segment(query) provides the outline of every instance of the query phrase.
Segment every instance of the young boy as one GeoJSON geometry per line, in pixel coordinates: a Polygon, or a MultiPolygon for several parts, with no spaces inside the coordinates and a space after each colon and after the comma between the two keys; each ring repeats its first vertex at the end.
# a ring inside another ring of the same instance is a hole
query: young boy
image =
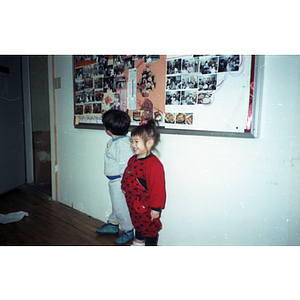
{"type": "Polygon", "coordinates": [[[108,184],[112,208],[112,212],[109,217],[107,223],[96,231],[97,234],[113,234],[118,235],[119,231],[119,225],[120,225],[122,232],[116,241],[116,245],[123,245],[134,239],[133,227],[124,194],[122,193],[121,186],[121,181],[123,173],[127,165],[128,160],[133,154],[133,153],[130,147],[130,139],[127,135],[131,120],[126,112],[119,110],[109,110],[103,114],[103,119],[102,119],[106,134],[108,134],[111,138],[107,144],[104,157],[104,173],[109,180],[108,184]]]}

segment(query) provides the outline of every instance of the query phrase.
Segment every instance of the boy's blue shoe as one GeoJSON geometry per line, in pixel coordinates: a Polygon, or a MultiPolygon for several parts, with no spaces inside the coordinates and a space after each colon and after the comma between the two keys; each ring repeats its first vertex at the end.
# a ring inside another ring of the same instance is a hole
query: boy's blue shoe
{"type": "Polygon", "coordinates": [[[123,245],[134,239],[134,235],[133,230],[129,230],[131,231],[123,231],[118,238],[115,243],[117,244],[115,245],[123,245]]]}
{"type": "Polygon", "coordinates": [[[97,230],[96,231],[97,234],[106,234],[117,235],[119,232],[119,225],[115,225],[111,223],[108,222],[102,226],[97,230]]]}

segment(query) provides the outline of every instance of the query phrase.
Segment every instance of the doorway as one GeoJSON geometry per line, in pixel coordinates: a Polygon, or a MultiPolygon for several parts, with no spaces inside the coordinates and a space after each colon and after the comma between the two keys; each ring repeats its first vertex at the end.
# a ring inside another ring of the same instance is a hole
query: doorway
{"type": "Polygon", "coordinates": [[[31,187],[50,196],[50,198],[52,193],[51,180],[51,155],[50,132],[50,122],[49,99],[48,72],[48,56],[44,55],[29,55],[29,62],[30,91],[31,107],[31,112],[33,152],[33,165],[34,175],[33,182],[27,184],[31,187]]]}

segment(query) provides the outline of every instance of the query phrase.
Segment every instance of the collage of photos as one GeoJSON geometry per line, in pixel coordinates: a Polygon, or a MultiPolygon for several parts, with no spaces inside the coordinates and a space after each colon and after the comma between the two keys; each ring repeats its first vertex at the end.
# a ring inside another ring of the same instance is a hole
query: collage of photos
{"type": "Polygon", "coordinates": [[[165,111],[165,124],[180,124],[193,125],[193,113],[188,114],[183,112],[173,114],[171,106],[186,105],[208,105],[212,103],[212,98],[214,93],[217,89],[218,73],[223,72],[234,72],[239,71],[240,61],[240,55],[194,55],[188,56],[167,57],[167,63],[166,86],[165,111]]]}
{"type": "Polygon", "coordinates": [[[138,110],[134,110],[133,113],[133,121],[137,122],[141,122],[146,120],[152,118],[159,122],[160,125],[167,124],[188,125],[193,125],[193,113],[164,113],[160,111],[153,111],[138,110]]]}
{"type": "Polygon", "coordinates": [[[165,123],[168,124],[187,125],[193,125],[193,113],[174,113],[169,112],[165,113],[165,123]]]}
{"type": "Polygon", "coordinates": [[[164,118],[164,113],[160,111],[138,110],[133,110],[133,118],[132,116],[133,121],[137,122],[141,122],[146,120],[148,119],[152,119],[152,118],[156,120],[160,123],[163,122],[164,118]]]}
{"type": "Polygon", "coordinates": [[[120,109],[127,110],[126,103],[127,77],[123,71],[134,68],[134,64],[135,60],[142,59],[148,63],[159,61],[161,55],[132,55],[128,56],[124,55],[78,55],[74,57],[74,77],[75,99],[75,116],[90,115],[103,115],[104,112],[110,109],[120,109]]]}
{"type": "Polygon", "coordinates": [[[84,115],[93,114],[98,115],[102,113],[105,109],[114,107],[116,108],[120,107],[120,103],[118,95],[116,91],[117,84],[122,84],[122,79],[118,80],[118,75],[122,75],[123,60],[119,56],[114,57],[106,55],[79,55],[75,57],[75,72],[74,76],[75,90],[75,115],[84,115]]]}
{"type": "Polygon", "coordinates": [[[166,105],[187,105],[210,104],[214,92],[217,88],[217,80],[218,73],[225,72],[235,72],[239,71],[240,61],[240,56],[238,55],[209,56],[199,55],[194,55],[192,56],[185,56],[167,59],[166,90],[166,105]]]}

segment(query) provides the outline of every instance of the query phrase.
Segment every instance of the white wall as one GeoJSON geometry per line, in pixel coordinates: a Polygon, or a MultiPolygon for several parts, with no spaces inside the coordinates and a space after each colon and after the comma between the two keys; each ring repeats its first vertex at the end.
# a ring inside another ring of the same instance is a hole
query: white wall
{"type": "MultiPolygon", "coordinates": [[[[164,165],[166,178],[167,198],[165,209],[162,214],[163,229],[160,234],[159,245],[300,245],[299,166],[300,133],[299,74],[300,56],[266,56],[261,118],[261,133],[258,139],[222,138],[212,137],[169,135],[164,134],[159,148],[160,153],[159,157],[164,165]]],[[[111,209],[107,185],[107,180],[103,174],[103,153],[109,137],[101,130],[93,130],[73,129],[73,87],[72,58],[68,56],[56,56],[54,60],[55,64],[55,77],[61,77],[62,88],[56,90],[57,120],[58,200],[81,211],[106,222],[111,209]]],[[[51,118],[53,131],[53,115],[51,118]]]]}

